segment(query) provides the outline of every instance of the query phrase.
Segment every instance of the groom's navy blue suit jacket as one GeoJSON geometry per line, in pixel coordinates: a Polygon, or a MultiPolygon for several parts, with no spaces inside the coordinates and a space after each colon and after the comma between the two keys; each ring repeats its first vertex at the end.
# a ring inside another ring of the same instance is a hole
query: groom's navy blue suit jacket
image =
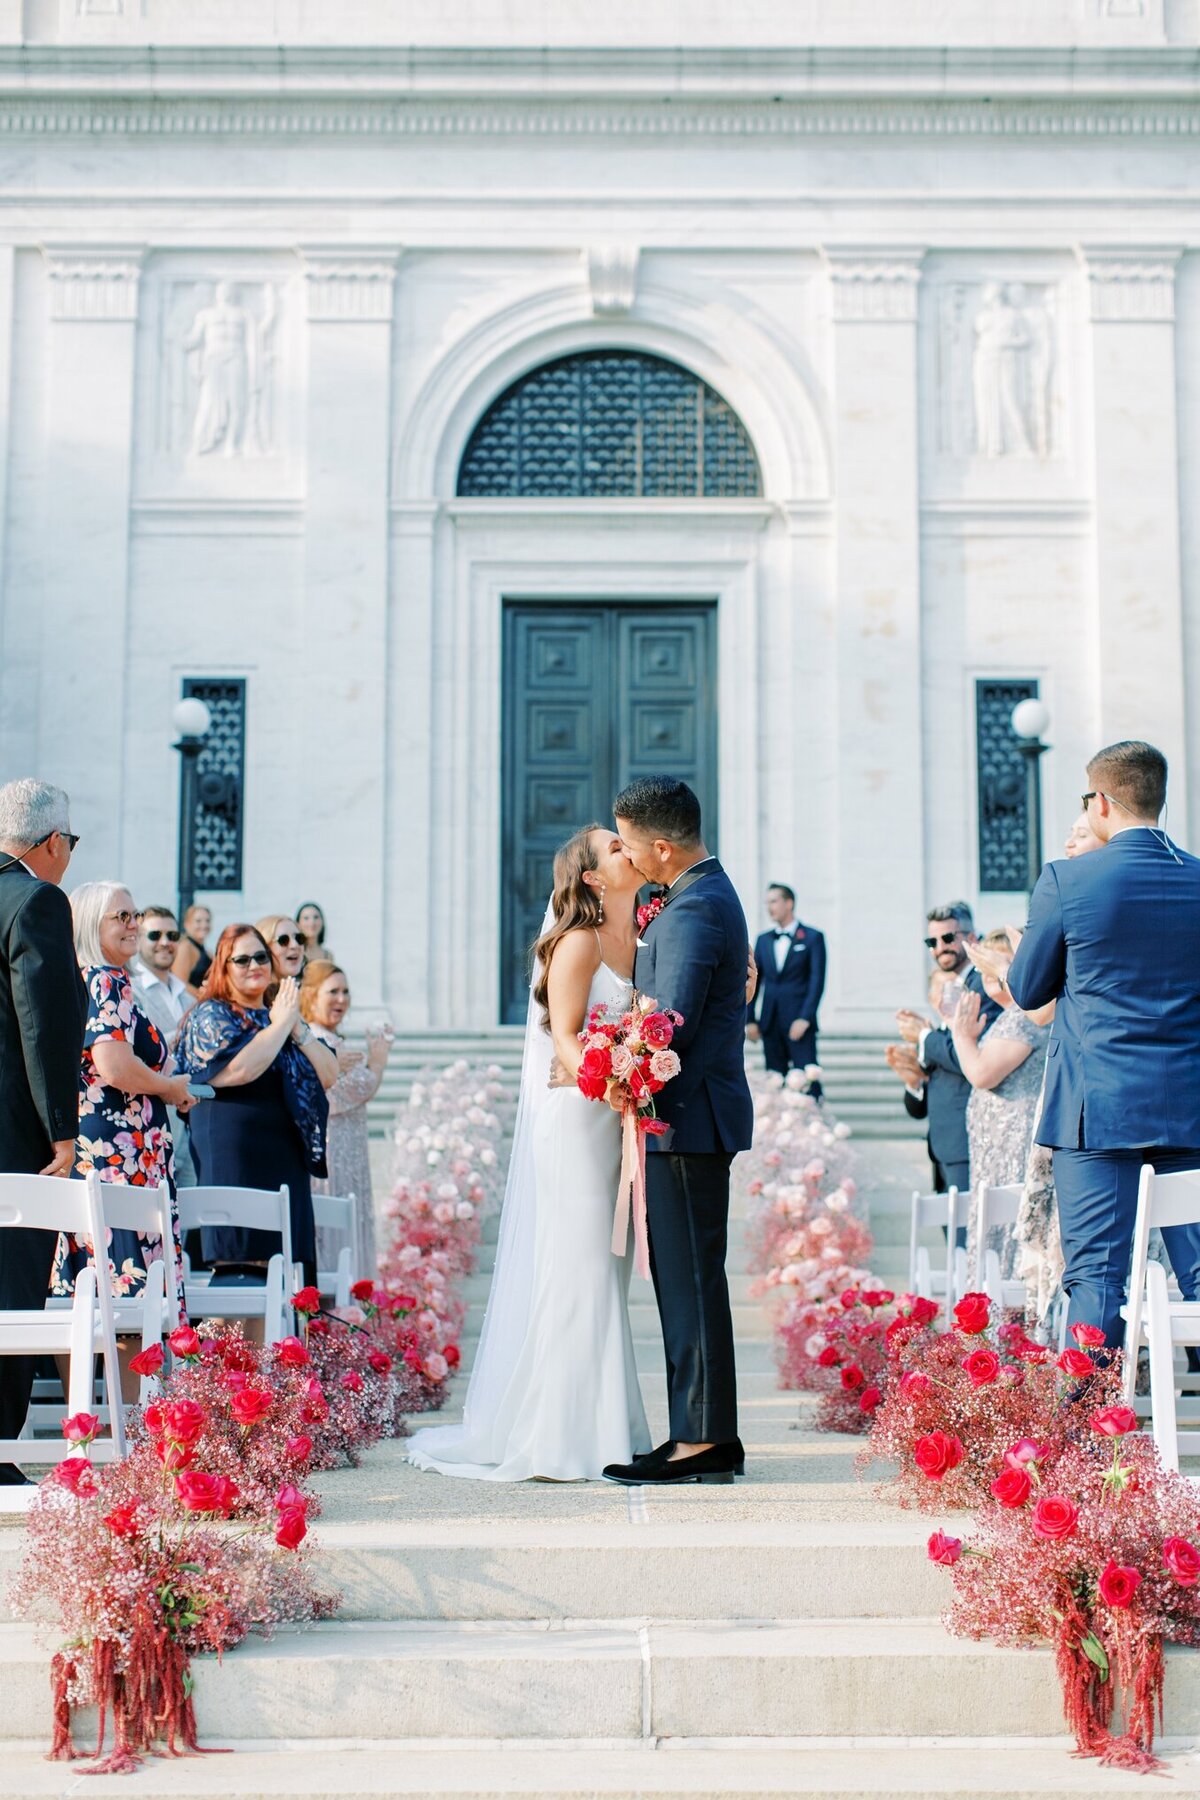
{"type": "Polygon", "coordinates": [[[754,1110],[746,1077],[744,1043],[749,936],[739,897],[715,858],[693,883],[667,901],[659,915],[643,930],[634,968],[636,989],[684,1017],[671,1046],[680,1055],[681,1071],[656,1097],[657,1112],[673,1128],[667,1137],[647,1137],[647,1148],[675,1154],[735,1153],[751,1146],[754,1110]]]}
{"type": "Polygon", "coordinates": [[[1017,1004],[1027,1010],[1058,1000],[1048,1049],[1044,1103],[1037,1141],[1055,1148],[1101,1151],[1159,1146],[1188,1150],[1200,1147],[1200,860],[1168,844],[1160,832],[1135,827],[1119,833],[1101,852],[1045,865],[1032,897],[1027,928],[1008,975],[1008,984],[1017,1004]]]}

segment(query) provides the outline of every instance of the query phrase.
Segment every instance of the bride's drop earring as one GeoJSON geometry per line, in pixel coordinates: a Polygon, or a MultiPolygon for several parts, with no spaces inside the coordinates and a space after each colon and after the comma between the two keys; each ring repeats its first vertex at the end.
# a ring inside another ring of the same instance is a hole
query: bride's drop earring
{"type": "Polygon", "coordinates": [[[603,923],[604,915],[604,897],[606,889],[602,883],[600,890],[598,916],[597,923],[603,923]]]}

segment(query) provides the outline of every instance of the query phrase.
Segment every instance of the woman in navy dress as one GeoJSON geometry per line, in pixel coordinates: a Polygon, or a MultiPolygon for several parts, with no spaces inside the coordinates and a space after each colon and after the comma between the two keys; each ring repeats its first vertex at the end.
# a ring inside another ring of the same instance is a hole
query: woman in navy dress
{"type": "MultiPolygon", "coordinates": [[[[93,882],[76,889],[71,896],[77,953],[88,992],[88,1012],[81,1069],[76,1161],[72,1173],[77,1180],[94,1170],[103,1181],[143,1187],[169,1182],[174,1213],[175,1179],[168,1102],[186,1114],[190,1104],[187,1076],[175,1073],[164,1037],[138,1007],[127,968],[137,949],[138,921],[128,890],[109,882],[93,882]]],[[[120,1229],[109,1232],[108,1258],[113,1297],[127,1301],[141,1293],[150,1264],[164,1257],[162,1237],[120,1229]]],[[[50,1291],[59,1296],[72,1294],[77,1272],[89,1261],[88,1247],[63,1234],[59,1239],[50,1291]]],[[[175,1281],[182,1311],[182,1269],[176,1219],[167,1278],[175,1281]]]]}
{"type": "MultiPolygon", "coordinates": [[[[285,1183],[289,1190],[293,1257],[303,1264],[306,1283],[316,1279],[311,1175],[325,1175],[325,1134],[328,1106],[314,1057],[319,1049],[322,1070],[329,1059],[300,1015],[297,983],[285,979],[269,1009],[262,1002],[274,978],[269,947],[254,925],[233,924],[221,933],[201,1001],[188,1013],[181,1028],[177,1055],[193,1082],[213,1086],[215,1095],[195,1105],[188,1125],[199,1184],[276,1190],[285,1183]]],[[[277,1234],[229,1227],[203,1229],[204,1254],[214,1267],[213,1281],[220,1284],[263,1280],[266,1261],[281,1248],[277,1234]]]]}

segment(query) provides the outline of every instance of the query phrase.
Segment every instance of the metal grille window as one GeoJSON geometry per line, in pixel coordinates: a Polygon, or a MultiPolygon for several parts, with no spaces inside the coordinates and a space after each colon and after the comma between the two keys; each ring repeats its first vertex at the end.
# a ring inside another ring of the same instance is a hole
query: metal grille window
{"type": "Polygon", "coordinates": [[[197,891],[233,891],[242,888],[244,759],[246,699],[246,681],[240,678],[184,678],[182,694],[202,699],[210,710],[211,724],[198,757],[194,793],[193,882],[197,891]]]}
{"type": "Polygon", "coordinates": [[[755,497],[763,492],[758,462],[745,426],[727,402],[693,373],[665,359],[634,352],[600,351],[581,353],[553,361],[527,374],[500,396],[478,422],[461,460],[457,492],[462,497],[728,498],[755,497]]]}
{"type": "Polygon", "coordinates": [[[1020,701],[1038,696],[1037,680],[997,680],[981,679],[976,682],[976,738],[979,838],[979,888],[985,892],[1020,892],[1026,888],[1029,822],[1026,765],[1010,720],[1013,709],[1020,701]]]}

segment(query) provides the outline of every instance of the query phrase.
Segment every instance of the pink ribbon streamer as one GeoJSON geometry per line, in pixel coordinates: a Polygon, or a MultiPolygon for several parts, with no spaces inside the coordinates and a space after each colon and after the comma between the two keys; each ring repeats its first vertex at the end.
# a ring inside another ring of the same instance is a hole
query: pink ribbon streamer
{"type": "Polygon", "coordinates": [[[628,1108],[623,1113],[622,1158],[611,1248],[616,1256],[626,1255],[631,1218],[634,1235],[634,1269],[646,1281],[651,1279],[645,1183],[646,1148],[644,1135],[639,1129],[636,1109],[628,1108]]]}

